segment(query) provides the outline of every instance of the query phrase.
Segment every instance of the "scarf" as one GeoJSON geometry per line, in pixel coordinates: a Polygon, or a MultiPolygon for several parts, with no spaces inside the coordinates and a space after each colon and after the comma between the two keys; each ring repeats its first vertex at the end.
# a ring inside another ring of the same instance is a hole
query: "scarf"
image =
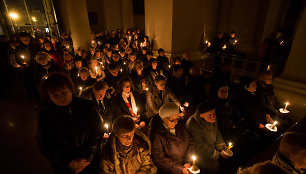
{"type": "Polygon", "coordinates": [[[133,92],[128,93],[122,92],[122,97],[128,108],[132,116],[135,117],[136,115],[136,104],[135,99],[132,93],[133,92]],[[131,101],[131,103],[129,102],[128,97],[130,97],[131,101]]]}

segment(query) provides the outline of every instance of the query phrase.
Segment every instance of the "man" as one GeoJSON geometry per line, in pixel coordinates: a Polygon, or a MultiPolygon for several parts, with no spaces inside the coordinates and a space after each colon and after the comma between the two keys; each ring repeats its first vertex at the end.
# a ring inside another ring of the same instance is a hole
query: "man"
{"type": "Polygon", "coordinates": [[[121,116],[116,119],[113,123],[112,132],[108,140],[102,150],[102,154],[100,162],[100,173],[103,174],[154,174],[156,173],[156,168],[153,163],[151,157],[151,144],[149,140],[146,135],[136,129],[135,123],[133,119],[129,116],[121,116]]]}
{"type": "Polygon", "coordinates": [[[169,69],[169,64],[170,66],[169,59],[165,56],[165,52],[164,49],[160,48],[159,50],[158,48],[158,54],[159,54],[157,58],[158,65],[158,69],[160,69],[164,71],[170,70],[169,69]]]}
{"type": "Polygon", "coordinates": [[[277,152],[272,161],[273,162],[278,165],[282,167],[287,171],[292,174],[301,174],[306,172],[306,135],[301,133],[289,132],[284,134],[281,140],[278,152],[277,152]]]}
{"type": "Polygon", "coordinates": [[[221,167],[218,159],[227,158],[229,157],[223,153],[226,147],[216,122],[215,107],[212,103],[207,102],[203,102],[198,106],[196,114],[188,119],[186,126],[193,138],[195,142],[196,146],[196,154],[198,154],[199,162],[197,163],[201,169],[201,173],[208,173],[212,174],[220,172],[221,167]]]}
{"type": "Polygon", "coordinates": [[[38,128],[38,133],[37,138],[39,147],[44,156],[48,159],[55,173],[78,173],[89,169],[87,166],[91,163],[96,154],[97,147],[101,136],[101,120],[98,115],[98,114],[92,105],[88,100],[77,98],[72,96],[74,90],[72,80],[65,75],[60,73],[49,75],[48,79],[43,80],[40,87],[41,92],[44,97],[50,101],[50,104],[43,110],[39,113],[38,128]]]}
{"type": "Polygon", "coordinates": [[[172,103],[166,103],[161,107],[159,111],[159,115],[157,115],[152,119],[150,127],[150,139],[152,143],[152,156],[154,163],[158,168],[160,173],[169,174],[167,173],[179,174],[177,173],[189,174],[187,169],[191,167],[191,163],[189,163],[192,159],[192,155],[194,155],[194,143],[191,136],[187,130],[184,123],[180,119],[179,112],[179,108],[176,104],[172,103]]]}
{"type": "Polygon", "coordinates": [[[94,85],[83,92],[82,93],[80,97],[86,99],[91,100],[93,104],[99,113],[102,118],[103,122],[107,123],[111,123],[111,118],[108,117],[109,111],[111,105],[110,94],[106,92],[108,88],[107,84],[103,81],[97,81],[93,84],[94,85]]]}

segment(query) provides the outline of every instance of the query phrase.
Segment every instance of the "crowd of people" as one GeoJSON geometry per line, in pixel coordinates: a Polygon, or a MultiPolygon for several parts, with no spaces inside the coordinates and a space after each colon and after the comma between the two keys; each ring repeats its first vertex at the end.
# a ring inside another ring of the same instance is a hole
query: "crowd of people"
{"type": "MultiPolygon", "coordinates": [[[[124,32],[118,29],[117,31],[93,33],[90,50],[79,48],[75,49],[70,34],[62,33],[58,39],[57,35],[34,38],[24,32],[10,40],[7,53],[7,60],[13,71],[20,73],[24,82],[28,97],[34,98],[40,110],[39,115],[37,139],[41,152],[49,161],[55,173],[87,173],[128,174],[159,173],[188,174],[194,169],[192,156],[196,156],[196,164],[202,173],[236,173],[237,169],[288,129],[293,123],[289,116],[280,112],[281,105],[277,100],[273,91],[273,71],[262,71],[258,77],[241,77],[239,84],[232,82],[230,70],[226,64],[216,69],[214,74],[204,74],[200,65],[193,64],[188,53],[169,59],[162,48],[158,49],[158,55],[155,59],[149,38],[138,30],[128,30],[124,32]],[[265,127],[266,124],[277,124],[278,131],[274,132],[265,127]],[[233,155],[229,154],[227,149],[230,142],[234,145],[232,149],[233,155]]],[[[271,162],[259,165],[269,166],[292,173],[302,173],[305,168],[305,156],[306,145],[293,137],[301,135],[288,134],[285,148],[279,151],[271,162]],[[297,143],[300,148],[293,148],[297,143]],[[291,152],[286,151],[290,146],[291,152]]],[[[247,172],[252,170],[239,170],[238,173],[247,172]]],[[[234,38],[228,41],[236,43],[234,38]]]]}

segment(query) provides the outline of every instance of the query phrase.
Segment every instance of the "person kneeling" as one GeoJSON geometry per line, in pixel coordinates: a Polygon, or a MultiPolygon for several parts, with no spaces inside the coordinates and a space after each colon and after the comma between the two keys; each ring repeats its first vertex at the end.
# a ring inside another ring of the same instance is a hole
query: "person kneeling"
{"type": "Polygon", "coordinates": [[[152,156],[154,163],[158,168],[158,173],[188,174],[188,170],[186,170],[192,166],[189,162],[194,154],[194,143],[191,136],[187,130],[184,123],[181,121],[179,121],[179,108],[176,104],[172,103],[166,103],[161,107],[159,111],[159,115],[157,115],[152,119],[150,127],[150,139],[152,143],[152,156]]]}
{"type": "Polygon", "coordinates": [[[100,159],[100,163],[99,165],[101,174],[115,174],[156,174],[156,168],[153,163],[151,159],[151,144],[149,140],[146,135],[136,129],[135,121],[129,116],[122,116],[115,119],[112,128],[112,132],[105,145],[102,150],[102,154],[100,159]]]}

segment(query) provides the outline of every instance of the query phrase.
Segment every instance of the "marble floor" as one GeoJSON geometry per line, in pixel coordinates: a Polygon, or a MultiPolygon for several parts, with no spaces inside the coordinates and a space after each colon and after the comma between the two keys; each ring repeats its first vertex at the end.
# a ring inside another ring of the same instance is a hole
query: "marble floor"
{"type": "Polygon", "coordinates": [[[37,117],[38,110],[33,108],[34,102],[26,98],[24,89],[22,83],[17,83],[9,87],[5,87],[1,90],[0,97],[0,150],[1,162],[0,173],[5,174],[14,174],[18,173],[35,174],[48,174],[53,172],[48,162],[40,152],[37,146],[36,139],[37,117]]]}

